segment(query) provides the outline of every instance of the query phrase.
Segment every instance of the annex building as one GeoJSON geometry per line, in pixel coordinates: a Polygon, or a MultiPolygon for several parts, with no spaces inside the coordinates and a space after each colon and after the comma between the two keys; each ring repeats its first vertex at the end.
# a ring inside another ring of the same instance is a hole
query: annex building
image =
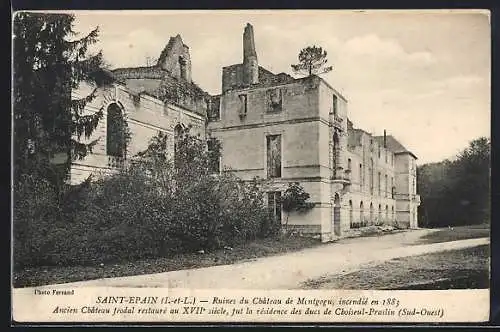
{"type": "MultiPolygon", "coordinates": [[[[172,153],[178,129],[190,125],[193,133],[206,138],[217,138],[223,147],[218,172],[230,171],[244,180],[251,180],[256,177],[266,180],[267,201],[277,223],[282,221],[280,197],[290,182],[299,182],[310,195],[315,207],[307,213],[289,215],[289,226],[303,233],[320,235],[324,241],[347,234],[353,229],[370,225],[386,224],[414,228],[418,227],[418,208],[420,199],[416,192],[416,156],[390,135],[375,136],[354,126],[348,117],[347,100],[323,79],[315,75],[297,79],[285,73],[275,74],[259,65],[252,26],[248,23],[243,32],[243,62],[222,68],[222,90],[220,95],[212,96],[191,81],[191,61],[188,47],[179,35],[172,37],[154,66],[116,69],[105,73],[113,82],[110,87],[100,88],[95,99],[85,107],[87,112],[105,109],[105,116],[90,139],[102,138],[91,154],[83,160],[74,163],[71,174],[71,182],[78,183],[97,170],[107,172],[120,167],[127,158],[146,148],[150,139],[160,131],[167,134],[172,153]],[[131,132],[129,144],[110,139],[108,134],[115,127],[114,120],[125,117],[131,132]]],[[[93,87],[82,87],[75,95],[83,95],[93,87]]]]}

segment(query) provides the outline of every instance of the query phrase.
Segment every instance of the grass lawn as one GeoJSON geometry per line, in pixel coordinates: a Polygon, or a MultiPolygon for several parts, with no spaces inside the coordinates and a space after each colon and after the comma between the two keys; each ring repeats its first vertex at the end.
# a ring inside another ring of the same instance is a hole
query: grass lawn
{"type": "Polygon", "coordinates": [[[444,242],[477,238],[486,237],[490,236],[490,224],[483,224],[481,225],[477,225],[461,226],[449,228],[441,229],[437,231],[424,236],[420,240],[417,244],[423,244],[444,242]]]}
{"type": "Polygon", "coordinates": [[[103,278],[158,273],[177,270],[188,269],[230,264],[241,261],[255,258],[281,254],[315,246],[321,245],[321,240],[304,237],[292,237],[281,241],[274,239],[260,239],[248,244],[236,247],[231,250],[219,250],[202,254],[196,253],[190,253],[168,258],[160,258],[113,264],[106,264],[102,266],[84,266],[44,267],[29,268],[19,271],[14,271],[14,287],[24,287],[37,286],[49,284],[70,282],[103,278]]]}
{"type": "Polygon", "coordinates": [[[308,281],[302,286],[307,289],[384,289],[388,290],[401,289],[457,289],[480,288],[489,288],[489,261],[490,253],[488,244],[476,247],[394,259],[380,264],[367,264],[357,271],[341,275],[331,276],[308,281]]]}

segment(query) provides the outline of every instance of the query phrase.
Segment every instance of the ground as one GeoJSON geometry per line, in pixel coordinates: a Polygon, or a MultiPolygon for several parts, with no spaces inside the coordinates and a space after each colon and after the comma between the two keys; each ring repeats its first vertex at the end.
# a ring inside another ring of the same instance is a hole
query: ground
{"type": "MultiPolygon", "coordinates": [[[[301,243],[290,241],[278,243],[264,242],[250,245],[245,248],[237,248],[216,253],[188,255],[171,260],[144,261],[115,266],[48,269],[45,271],[25,271],[18,280],[23,280],[25,285],[41,284],[116,276],[117,278],[98,279],[68,284],[65,286],[160,287],[266,289],[293,289],[317,287],[330,287],[328,283],[339,279],[339,275],[347,276],[354,280],[361,275],[369,284],[377,272],[379,277],[388,268],[387,263],[393,270],[391,276],[394,280],[409,281],[403,285],[396,282],[388,285],[392,287],[409,286],[420,275],[428,273],[433,277],[441,279],[451,275],[457,275],[478,269],[483,277],[489,257],[487,247],[489,240],[483,227],[467,231],[461,228],[434,230],[425,229],[401,232],[388,235],[346,239],[327,244],[319,244],[309,239],[300,239],[301,243]],[[69,272],[77,273],[73,280],[68,280],[69,272]],[[464,260],[470,261],[475,265],[463,264],[464,260]],[[272,256],[251,259],[272,254],[272,256]],[[133,276],[126,275],[141,274],[133,276]]],[[[380,279],[380,283],[369,288],[386,287],[387,279],[380,279]]],[[[478,280],[477,284],[483,287],[482,277],[473,277],[478,280]]]]}
{"type": "Polygon", "coordinates": [[[302,284],[304,289],[407,289],[482,289],[489,288],[489,245],[483,245],[475,247],[434,253],[410,257],[396,258],[381,264],[368,264],[361,266],[359,270],[351,273],[324,277],[308,281],[302,284]],[[408,275],[412,275],[409,281],[408,275]]]}
{"type": "Polygon", "coordinates": [[[31,268],[27,268],[14,272],[14,287],[21,287],[36,286],[49,284],[105,278],[129,276],[144,274],[156,273],[221,265],[226,265],[251,259],[292,252],[303,249],[322,245],[319,240],[306,237],[296,237],[285,241],[270,239],[259,239],[251,243],[233,248],[224,249],[211,252],[193,253],[167,258],[148,259],[130,262],[92,266],[46,266],[31,268]]]}

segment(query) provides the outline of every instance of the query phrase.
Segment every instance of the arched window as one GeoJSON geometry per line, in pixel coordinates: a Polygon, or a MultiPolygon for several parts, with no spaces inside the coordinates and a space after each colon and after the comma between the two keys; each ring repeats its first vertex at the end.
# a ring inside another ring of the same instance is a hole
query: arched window
{"type": "Polygon", "coordinates": [[[360,203],[360,223],[363,227],[365,225],[364,212],[364,206],[362,200],[360,203]]]}
{"type": "Polygon", "coordinates": [[[178,62],[179,62],[180,73],[180,77],[185,80],[187,79],[187,70],[186,61],[183,56],[179,56],[178,62]]]}
{"type": "Polygon", "coordinates": [[[381,172],[378,172],[377,185],[378,183],[378,195],[381,196],[381,172]]]}
{"type": "Polygon", "coordinates": [[[341,225],[341,215],[340,211],[341,205],[340,200],[340,196],[336,193],[334,197],[334,219],[333,217],[334,225],[336,230],[339,230],[341,225]]]}
{"type": "Polygon", "coordinates": [[[333,95],[332,112],[335,115],[333,116],[338,116],[338,112],[337,97],[336,95],[333,95]]]}
{"type": "Polygon", "coordinates": [[[336,130],[333,134],[333,152],[332,161],[333,173],[335,179],[337,174],[337,169],[339,157],[339,136],[336,130]]]}
{"type": "Polygon", "coordinates": [[[372,157],[370,160],[369,178],[370,188],[370,194],[373,195],[374,183],[374,178],[373,174],[374,170],[374,162],[372,157]]]}
{"type": "Polygon", "coordinates": [[[385,208],[385,222],[389,222],[389,214],[388,205],[386,205],[385,208]]]}
{"type": "Polygon", "coordinates": [[[374,210],[373,203],[370,203],[370,219],[369,221],[371,226],[373,224],[374,220],[374,210]]]}
{"type": "Polygon", "coordinates": [[[350,228],[355,228],[354,224],[353,215],[353,205],[352,200],[349,200],[349,216],[350,228]]]}
{"type": "Polygon", "coordinates": [[[107,111],[107,115],[106,150],[107,155],[118,158],[126,158],[126,125],[122,110],[118,104],[113,103],[108,106],[107,111]]]}
{"type": "Polygon", "coordinates": [[[182,134],[183,130],[183,128],[181,124],[177,124],[174,129],[174,141],[176,145],[182,134]]]}
{"type": "Polygon", "coordinates": [[[387,197],[388,197],[388,176],[389,175],[385,174],[384,182],[385,188],[384,192],[385,192],[384,196],[387,197]]]}
{"type": "Polygon", "coordinates": [[[179,141],[182,137],[183,133],[183,127],[181,124],[177,124],[174,128],[174,159],[175,165],[176,167],[180,167],[182,158],[179,158],[179,150],[178,152],[179,145],[179,141]]]}
{"type": "Polygon", "coordinates": [[[361,163],[359,165],[359,175],[360,191],[362,191],[364,186],[364,180],[363,167],[361,163]]]}
{"type": "Polygon", "coordinates": [[[379,204],[378,207],[378,218],[377,223],[381,223],[382,221],[382,211],[381,204],[379,204]]]}

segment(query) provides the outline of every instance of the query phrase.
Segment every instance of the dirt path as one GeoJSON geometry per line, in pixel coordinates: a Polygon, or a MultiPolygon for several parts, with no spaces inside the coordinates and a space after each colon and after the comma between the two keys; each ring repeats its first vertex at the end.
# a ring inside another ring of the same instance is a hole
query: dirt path
{"type": "Polygon", "coordinates": [[[489,243],[489,238],[483,238],[419,245],[413,245],[420,237],[434,231],[423,229],[376,237],[346,239],[338,242],[283,255],[261,258],[255,260],[229,265],[217,266],[206,268],[175,271],[146,275],[92,280],[44,287],[64,286],[77,287],[102,286],[125,287],[154,287],[210,289],[214,288],[249,289],[298,289],[301,283],[309,279],[318,278],[324,275],[355,271],[360,265],[371,262],[381,262],[395,258],[476,246],[489,243]]]}

